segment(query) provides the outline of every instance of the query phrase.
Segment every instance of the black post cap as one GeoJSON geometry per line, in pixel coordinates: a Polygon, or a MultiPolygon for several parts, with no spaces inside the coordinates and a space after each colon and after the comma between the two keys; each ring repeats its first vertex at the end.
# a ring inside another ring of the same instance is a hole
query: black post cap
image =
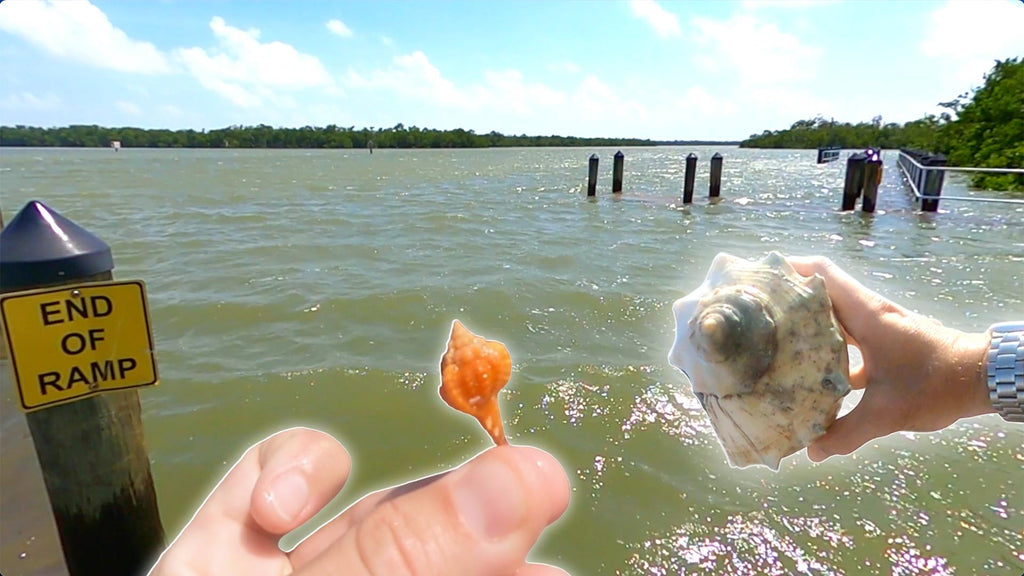
{"type": "Polygon", "coordinates": [[[694,153],[692,152],[687,155],[688,160],[689,158],[693,158],[696,159],[697,157],[698,156],[694,153]]]}
{"type": "Polygon", "coordinates": [[[620,158],[624,157],[624,155],[621,151],[617,151],[615,155],[613,156],[616,158],[620,158]]]}
{"type": "Polygon", "coordinates": [[[590,160],[596,160],[598,159],[598,155],[595,153],[590,156],[590,160]]]}
{"type": "Polygon", "coordinates": [[[0,233],[0,291],[6,292],[48,285],[111,271],[114,267],[110,246],[88,231],[38,201],[30,201],[9,223],[0,233]]]}
{"type": "Polygon", "coordinates": [[[712,159],[721,159],[722,157],[722,155],[720,153],[716,152],[712,157],[712,159]]]}

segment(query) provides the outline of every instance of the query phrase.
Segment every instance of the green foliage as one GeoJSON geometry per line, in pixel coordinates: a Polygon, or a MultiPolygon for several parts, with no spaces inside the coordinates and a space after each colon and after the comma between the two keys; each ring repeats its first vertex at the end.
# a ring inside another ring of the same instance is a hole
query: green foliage
{"type": "MultiPolygon", "coordinates": [[[[848,148],[910,148],[947,154],[949,166],[1005,168],[1024,168],[1024,59],[1014,58],[998,62],[986,76],[982,87],[939,105],[957,115],[955,120],[951,114],[932,115],[900,125],[895,123],[883,124],[879,115],[869,123],[836,123],[820,117],[797,121],[787,130],[765,131],[759,135],[754,135],[740,143],[740,147],[761,148],[815,148],[832,145],[848,148]]],[[[977,187],[1002,190],[1024,190],[1024,174],[972,174],[972,184],[977,187]]]]}
{"type": "Polygon", "coordinates": [[[834,122],[819,116],[813,119],[797,121],[787,130],[765,131],[759,135],[754,135],[740,143],[740,147],[759,148],[787,148],[802,149],[829,146],[840,146],[844,148],[865,148],[870,147],[891,148],[916,148],[930,150],[935,150],[938,130],[946,116],[940,117],[929,115],[918,120],[901,125],[896,123],[883,124],[881,116],[877,116],[870,122],[863,122],[855,124],[834,122]]]}
{"type": "Polygon", "coordinates": [[[19,125],[0,127],[0,146],[18,146],[107,147],[111,141],[120,140],[124,148],[141,147],[166,148],[365,148],[372,142],[374,148],[468,148],[534,146],[651,146],[659,143],[648,139],[588,138],[553,136],[507,136],[497,132],[480,135],[471,130],[456,129],[447,131],[397,125],[392,128],[363,128],[328,126],[324,127],[276,128],[262,124],[255,126],[235,126],[209,131],[125,128],[109,128],[92,125],[78,125],[55,128],[44,128],[19,125]]]}
{"type": "MultiPolygon", "coordinates": [[[[986,76],[984,85],[976,90],[968,100],[965,95],[943,105],[957,113],[957,120],[949,123],[941,128],[940,151],[948,155],[949,165],[1008,168],[1024,168],[1024,59],[1014,58],[998,62],[986,76]]],[[[1024,190],[1024,174],[977,174],[972,176],[972,184],[982,188],[1006,190],[1024,190]]]]}

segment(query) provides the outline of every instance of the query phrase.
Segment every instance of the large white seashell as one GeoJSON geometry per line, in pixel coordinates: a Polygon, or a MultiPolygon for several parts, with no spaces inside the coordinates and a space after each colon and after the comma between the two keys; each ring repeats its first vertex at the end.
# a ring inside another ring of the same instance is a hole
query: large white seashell
{"type": "Polygon", "coordinates": [[[850,391],[848,351],[821,276],[804,277],[796,273],[783,256],[774,251],[760,261],[748,261],[723,253],[716,256],[702,286],[673,304],[677,335],[668,362],[685,373],[708,416],[732,466],[740,468],[759,463],[777,471],[782,458],[807,446],[834,421],[843,398],[850,391]]]}

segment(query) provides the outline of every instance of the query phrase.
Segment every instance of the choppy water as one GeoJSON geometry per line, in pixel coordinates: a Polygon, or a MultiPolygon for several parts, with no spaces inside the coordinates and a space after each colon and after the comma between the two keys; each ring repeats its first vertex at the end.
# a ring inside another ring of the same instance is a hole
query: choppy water
{"type": "MultiPolygon", "coordinates": [[[[0,150],[0,199],[6,221],[29,199],[40,199],[106,240],[114,250],[117,278],[147,281],[163,383],[141,392],[147,439],[167,533],[177,533],[217,479],[247,446],[275,430],[298,424],[320,427],[343,439],[356,460],[353,482],[331,508],[333,514],[366,490],[439,471],[486,448],[487,437],[472,420],[445,407],[436,394],[439,360],[452,318],[507,344],[513,354],[514,376],[502,404],[511,441],[542,446],[560,458],[573,481],[570,511],[547,535],[533,557],[584,574],[1018,574],[1024,565],[1024,428],[990,416],[963,421],[938,434],[899,434],[870,444],[851,457],[814,466],[801,453],[784,461],[781,471],[731,470],[685,380],[664,361],[672,338],[671,301],[696,286],[719,250],[754,258],[774,249],[790,254],[828,254],[874,290],[957,328],[980,331],[995,321],[1024,317],[1024,208],[1014,205],[943,202],[939,214],[916,213],[898,180],[894,154],[888,154],[877,214],[839,213],[843,163],[815,166],[813,151],[724,150],[723,201],[711,206],[705,197],[710,148],[626,148],[626,191],[619,200],[609,195],[612,150],[603,150],[598,200],[582,198],[589,149],[355,151],[0,150]],[[684,156],[699,153],[698,202],[677,210],[684,156]]],[[[11,407],[9,378],[4,374],[1,571],[6,575],[56,572],[54,535],[21,415],[11,407]]],[[[946,194],[970,194],[954,177],[946,194]]]]}

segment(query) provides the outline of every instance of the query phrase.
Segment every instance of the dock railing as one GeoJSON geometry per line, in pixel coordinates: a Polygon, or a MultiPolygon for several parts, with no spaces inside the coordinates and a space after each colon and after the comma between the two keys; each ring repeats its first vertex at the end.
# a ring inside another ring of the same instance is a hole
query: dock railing
{"type": "Polygon", "coordinates": [[[1024,174],[1024,169],[1016,168],[994,168],[952,167],[946,166],[946,159],[943,155],[908,149],[899,149],[898,165],[914,196],[915,202],[920,202],[922,211],[936,211],[940,197],[944,200],[980,202],[995,202],[1017,204],[1024,204],[1024,199],[963,196],[942,196],[942,188],[945,172],[976,172],[1024,174]]]}

